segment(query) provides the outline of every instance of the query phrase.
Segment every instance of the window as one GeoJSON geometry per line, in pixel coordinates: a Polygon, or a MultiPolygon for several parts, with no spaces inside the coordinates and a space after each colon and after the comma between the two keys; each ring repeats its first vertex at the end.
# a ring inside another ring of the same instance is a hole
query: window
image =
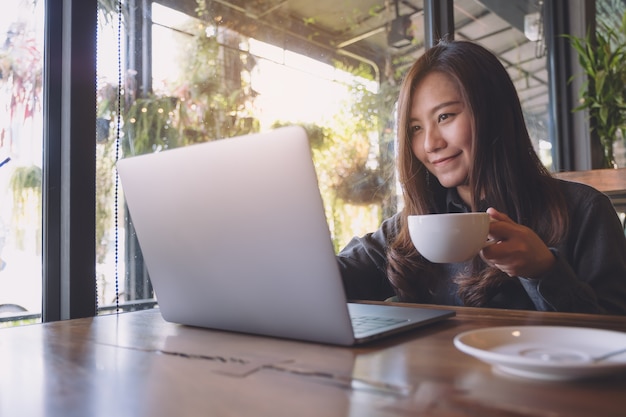
{"type": "Polygon", "coordinates": [[[31,323],[41,320],[42,302],[42,214],[42,100],[43,64],[43,2],[20,0],[5,9],[0,18],[0,32],[3,36],[0,51],[0,101],[2,105],[0,122],[0,324],[15,320],[19,323],[31,323]]]}
{"type": "MultiPolygon", "coordinates": [[[[232,2],[218,10],[193,1],[165,1],[152,3],[131,20],[125,13],[121,32],[116,31],[116,11],[102,7],[100,24],[98,74],[97,213],[96,234],[98,306],[101,313],[144,303],[152,305],[154,296],[136,238],[123,201],[123,192],[117,185],[113,166],[116,159],[249,133],[268,130],[285,124],[301,124],[309,131],[319,181],[336,250],[340,249],[354,236],[374,230],[383,218],[395,212],[398,207],[393,166],[393,99],[397,93],[390,81],[397,82],[400,73],[392,74],[382,84],[380,66],[373,59],[350,52],[359,41],[358,37],[341,36],[346,46],[335,50],[330,57],[313,42],[301,39],[301,33],[271,32],[291,18],[288,6],[271,9],[252,30],[237,30],[253,12],[241,13],[232,2]],[[113,66],[118,32],[124,39],[119,68],[113,66]],[[118,119],[116,73],[123,75],[118,119]]],[[[390,11],[384,8],[373,10],[348,11],[332,25],[341,24],[358,33],[369,33],[364,39],[375,36],[387,46],[385,30],[390,11]],[[360,27],[352,21],[364,20],[360,27]]],[[[308,17],[311,26],[330,24],[324,20],[327,13],[317,13],[308,17]]],[[[404,48],[415,49],[410,42],[404,48]]]]}
{"type": "MultiPolygon", "coordinates": [[[[394,179],[394,101],[403,72],[424,50],[424,1],[363,0],[356,9],[334,0],[197,1],[193,0],[123,1],[122,21],[118,27],[117,0],[12,0],[0,21],[4,37],[0,75],[0,92],[4,109],[0,118],[0,164],[8,157],[12,158],[0,168],[0,256],[6,264],[0,272],[0,304],[17,304],[20,311],[0,314],[16,314],[31,321],[72,318],[113,311],[154,305],[153,294],[112,165],[117,158],[272,128],[279,124],[298,123],[309,129],[329,221],[337,251],[353,236],[373,230],[382,219],[396,212],[400,205],[394,179]],[[16,83],[15,66],[11,66],[18,40],[22,46],[30,82],[16,83]],[[18,167],[27,167],[19,194],[13,194],[10,181],[18,167]],[[95,27],[98,31],[97,55],[93,43],[95,27]],[[9,30],[12,23],[21,23],[20,30],[9,30]],[[21,112],[7,111],[20,102],[21,112]]],[[[541,45],[527,38],[524,26],[507,19],[507,2],[459,0],[454,2],[456,35],[481,42],[500,55],[518,84],[535,143],[548,166],[551,141],[544,132],[545,66],[541,45]],[[493,26],[508,34],[503,37],[485,29],[493,26]]],[[[539,10],[531,7],[522,13],[532,15],[539,10]]]]}
{"type": "Polygon", "coordinates": [[[548,131],[549,121],[549,97],[546,49],[543,27],[543,11],[538,1],[527,1],[524,8],[519,1],[515,7],[507,2],[467,0],[454,0],[455,39],[466,39],[479,43],[497,55],[509,73],[517,89],[528,128],[535,150],[546,167],[552,170],[552,142],[548,131]]]}
{"type": "MultiPolygon", "coordinates": [[[[403,73],[424,50],[424,1],[363,2],[360,8],[344,8],[340,2],[323,1],[323,5],[306,1],[239,1],[199,2],[192,0],[161,0],[147,3],[147,9],[135,8],[136,15],[123,26],[128,38],[123,54],[124,92],[120,141],[121,157],[268,129],[280,124],[297,123],[306,125],[319,148],[313,149],[336,251],[343,247],[351,237],[374,230],[382,219],[396,212],[400,205],[394,177],[394,102],[403,73]]],[[[479,42],[497,55],[508,70],[518,90],[531,139],[541,159],[548,169],[555,169],[555,142],[550,127],[558,122],[552,118],[542,2],[528,1],[515,4],[489,0],[454,0],[455,38],[479,42]]],[[[131,224],[127,223],[123,206],[118,206],[118,242],[108,246],[119,248],[109,259],[118,259],[118,288],[126,303],[153,297],[131,224]]],[[[112,301],[111,292],[99,302],[105,306],[112,301]]],[[[103,291],[116,286],[110,282],[104,282],[103,291]]]]}

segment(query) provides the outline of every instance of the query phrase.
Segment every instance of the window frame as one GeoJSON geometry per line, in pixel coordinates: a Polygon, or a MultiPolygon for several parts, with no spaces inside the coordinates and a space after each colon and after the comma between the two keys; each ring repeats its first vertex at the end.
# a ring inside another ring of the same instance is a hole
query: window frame
{"type": "Polygon", "coordinates": [[[62,0],[45,0],[44,81],[43,106],[44,123],[43,140],[43,159],[42,222],[43,226],[42,259],[42,299],[42,322],[94,316],[96,311],[95,232],[95,181],[96,71],[96,54],[97,0],[66,1],[62,0]]]}

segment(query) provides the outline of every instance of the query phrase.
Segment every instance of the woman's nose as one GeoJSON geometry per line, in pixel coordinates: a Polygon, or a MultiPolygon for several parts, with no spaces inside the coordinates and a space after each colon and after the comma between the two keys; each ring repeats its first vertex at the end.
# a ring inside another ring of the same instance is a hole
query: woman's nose
{"type": "Polygon", "coordinates": [[[434,152],[445,147],[445,142],[437,128],[432,128],[434,129],[429,129],[425,132],[424,149],[427,153],[434,152]]]}

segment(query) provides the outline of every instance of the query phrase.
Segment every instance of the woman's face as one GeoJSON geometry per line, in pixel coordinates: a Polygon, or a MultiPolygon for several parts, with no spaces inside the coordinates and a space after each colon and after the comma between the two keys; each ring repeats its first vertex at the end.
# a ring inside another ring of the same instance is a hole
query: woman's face
{"type": "Polygon", "coordinates": [[[468,185],[468,181],[472,158],[472,117],[469,110],[452,78],[440,72],[431,72],[416,87],[412,98],[409,127],[412,152],[440,182],[446,188],[456,187],[463,200],[469,204],[471,200],[468,185]]]}

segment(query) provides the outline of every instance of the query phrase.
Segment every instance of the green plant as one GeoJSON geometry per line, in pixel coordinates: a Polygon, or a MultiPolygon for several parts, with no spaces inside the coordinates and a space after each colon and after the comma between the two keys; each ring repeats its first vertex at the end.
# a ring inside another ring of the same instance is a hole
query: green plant
{"type": "Polygon", "coordinates": [[[166,97],[154,95],[148,97],[137,99],[130,106],[124,116],[124,136],[122,142],[122,147],[125,155],[137,155],[177,147],[179,140],[178,132],[173,120],[178,100],[174,97],[166,97]]]}
{"type": "Polygon", "coordinates": [[[335,61],[335,67],[354,76],[351,83],[346,86],[349,93],[340,110],[330,119],[317,124],[308,124],[295,121],[276,121],[271,128],[294,124],[301,124],[308,133],[320,190],[324,203],[335,250],[340,251],[355,234],[360,234],[377,227],[382,219],[397,211],[394,190],[394,107],[401,73],[396,74],[398,79],[388,78],[375,85],[367,65],[351,67],[335,61]]]}
{"type": "Polygon", "coordinates": [[[619,130],[626,134],[626,12],[622,18],[621,25],[617,30],[601,22],[595,34],[589,33],[582,38],[569,35],[565,35],[570,41],[578,56],[578,60],[587,78],[583,83],[579,95],[582,103],[572,111],[588,110],[591,121],[592,130],[596,132],[604,151],[604,167],[614,167],[613,143],[619,130]]]}
{"type": "Polygon", "coordinates": [[[12,191],[14,208],[13,211],[12,226],[15,230],[16,242],[16,246],[20,248],[24,248],[26,230],[29,225],[36,224],[36,234],[39,236],[41,232],[41,217],[39,216],[32,218],[30,213],[41,213],[42,169],[34,164],[29,166],[22,166],[15,169],[10,180],[10,186],[12,191]]]}

